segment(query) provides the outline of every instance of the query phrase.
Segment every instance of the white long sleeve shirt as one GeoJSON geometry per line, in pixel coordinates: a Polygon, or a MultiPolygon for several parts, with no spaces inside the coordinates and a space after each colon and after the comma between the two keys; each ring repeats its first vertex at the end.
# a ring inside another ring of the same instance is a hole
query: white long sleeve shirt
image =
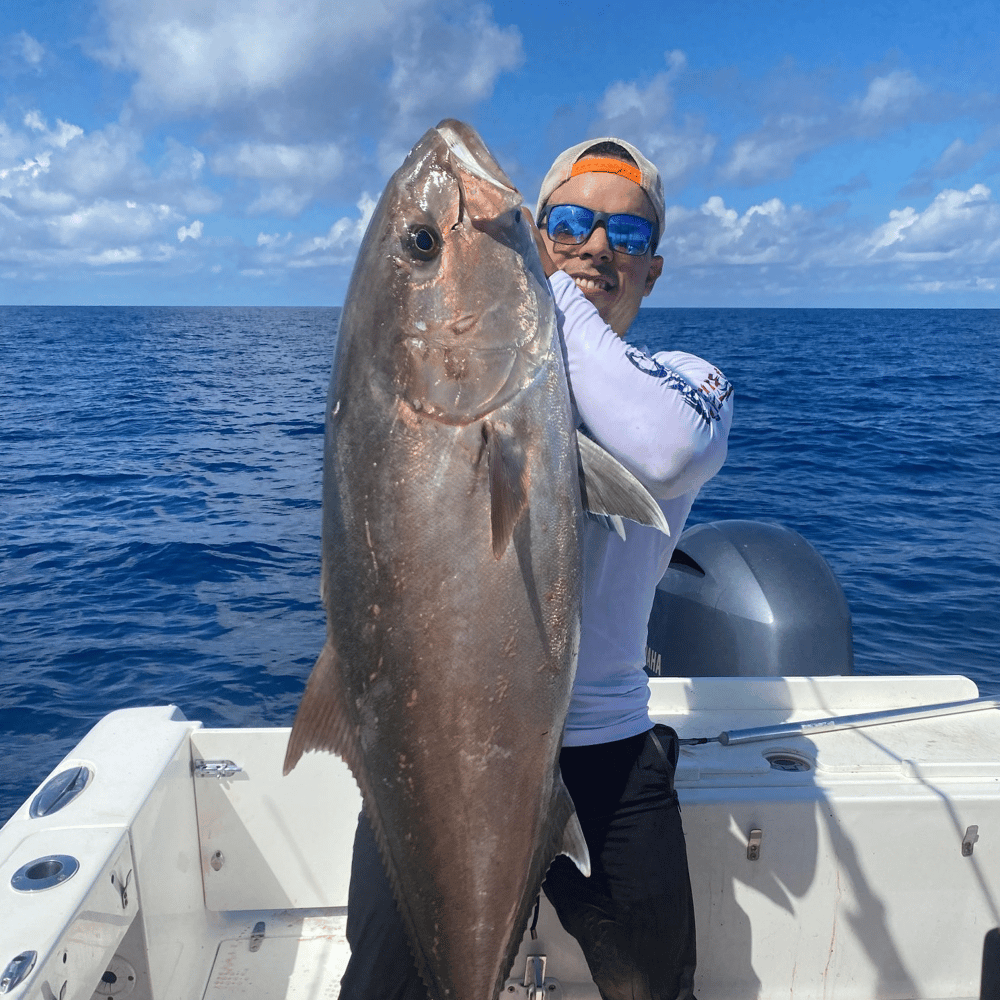
{"type": "Polygon", "coordinates": [[[582,531],[583,599],[580,653],[564,740],[566,746],[590,745],[628,738],[651,728],[648,711],[649,685],[644,669],[647,626],[657,583],[665,571],[692,505],[702,485],[720,469],[725,459],[733,405],[733,388],[718,369],[700,358],[681,352],[660,352],[650,357],[623,341],[611,330],[569,276],[560,270],[549,279],[565,344],[568,378],[578,418],[587,433],[634,473],[659,502],[671,530],[669,539],[657,530],[627,521],[624,541],[600,520],[587,520],[582,531]]]}

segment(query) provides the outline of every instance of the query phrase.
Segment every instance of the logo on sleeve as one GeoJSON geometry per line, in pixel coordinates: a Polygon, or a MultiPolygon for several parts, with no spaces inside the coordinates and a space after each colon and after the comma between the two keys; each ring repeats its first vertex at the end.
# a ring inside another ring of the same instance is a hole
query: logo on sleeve
{"type": "Polygon", "coordinates": [[[667,378],[671,373],[655,360],[632,345],[625,345],[626,355],[633,366],[648,375],[658,378],[667,378]]]}
{"type": "Polygon", "coordinates": [[[733,391],[732,386],[718,369],[713,369],[701,386],[694,386],[683,378],[676,372],[664,366],[632,345],[626,345],[626,355],[633,366],[652,377],[664,380],[669,387],[677,391],[688,405],[692,407],[707,422],[721,419],[719,409],[733,391]]]}

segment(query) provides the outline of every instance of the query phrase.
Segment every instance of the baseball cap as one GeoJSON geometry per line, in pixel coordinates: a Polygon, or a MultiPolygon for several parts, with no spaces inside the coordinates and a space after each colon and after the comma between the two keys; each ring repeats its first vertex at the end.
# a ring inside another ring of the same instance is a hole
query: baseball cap
{"type": "MultiPolygon", "coordinates": [[[[638,177],[634,176],[635,172],[615,171],[629,177],[637,182],[647,194],[656,214],[657,234],[662,236],[665,204],[661,180],[657,169],[636,147],[624,140],[614,137],[606,137],[587,140],[573,146],[559,154],[543,180],[536,207],[536,219],[556,189],[571,178],[574,166],[587,150],[604,143],[613,143],[627,151],[638,167],[638,177]]],[[[593,158],[598,161],[603,158],[601,153],[594,153],[593,158]]]]}

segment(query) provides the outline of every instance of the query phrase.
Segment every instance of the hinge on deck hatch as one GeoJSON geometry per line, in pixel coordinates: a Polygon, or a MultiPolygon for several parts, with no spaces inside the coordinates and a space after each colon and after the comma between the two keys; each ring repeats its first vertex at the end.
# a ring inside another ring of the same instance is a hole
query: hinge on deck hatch
{"type": "Polygon", "coordinates": [[[193,774],[197,777],[211,777],[221,780],[242,772],[242,768],[230,760],[218,759],[212,760],[194,759],[192,763],[193,774]]]}
{"type": "Polygon", "coordinates": [[[266,926],[264,921],[258,921],[255,925],[249,939],[249,952],[257,952],[260,948],[265,938],[266,926]]]}
{"type": "Polygon", "coordinates": [[[561,1000],[561,986],[555,979],[545,979],[546,955],[527,955],[523,980],[509,979],[505,982],[502,996],[506,998],[523,997],[527,1000],[561,1000]]]}
{"type": "Polygon", "coordinates": [[[962,857],[972,857],[975,843],[979,840],[978,831],[978,825],[971,825],[966,829],[962,844],[962,857]]]}
{"type": "Polygon", "coordinates": [[[746,855],[748,860],[752,861],[756,861],[760,859],[760,854],[762,838],[762,830],[754,828],[750,832],[748,838],[746,855]]]}

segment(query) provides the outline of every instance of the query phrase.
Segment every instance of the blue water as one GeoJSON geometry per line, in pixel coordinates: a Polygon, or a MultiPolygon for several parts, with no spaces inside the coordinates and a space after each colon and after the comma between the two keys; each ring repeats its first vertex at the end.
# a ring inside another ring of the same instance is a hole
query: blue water
{"type": "MultiPolygon", "coordinates": [[[[334,309],[0,308],[0,356],[4,363],[0,436],[0,823],[103,714],[120,707],[172,703],[209,726],[289,725],[325,628],[318,596],[322,413],[339,312],[334,309]]],[[[632,339],[652,347],[686,349],[715,361],[737,386],[736,414],[727,465],[701,494],[691,521],[742,518],[778,521],[800,532],[827,557],[843,585],[852,609],[858,673],[966,673],[988,694],[1000,694],[1000,440],[997,430],[1000,311],[644,310],[632,339]]]]}

